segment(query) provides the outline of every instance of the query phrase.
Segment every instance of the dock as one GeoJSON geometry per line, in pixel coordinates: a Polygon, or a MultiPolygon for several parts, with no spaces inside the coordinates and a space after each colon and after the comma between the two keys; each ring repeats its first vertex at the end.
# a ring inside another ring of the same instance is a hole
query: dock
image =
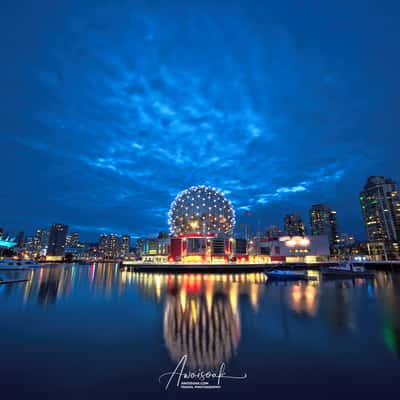
{"type": "Polygon", "coordinates": [[[149,264],[126,264],[122,263],[120,267],[121,269],[129,271],[146,272],[171,273],[196,273],[200,272],[207,273],[229,273],[258,272],[263,271],[271,266],[264,264],[149,264]]]}
{"type": "MultiPolygon", "coordinates": [[[[275,268],[295,270],[299,269],[320,271],[324,267],[337,265],[339,261],[327,261],[316,263],[272,263],[254,264],[250,263],[242,264],[231,263],[223,264],[198,264],[164,263],[164,264],[132,262],[122,262],[119,268],[130,271],[169,273],[196,273],[200,272],[207,273],[230,273],[257,272],[269,270],[275,268]]],[[[384,271],[400,271],[400,261],[367,261],[365,262],[355,262],[354,265],[359,266],[364,266],[367,270],[384,271]]]]}
{"type": "Polygon", "coordinates": [[[10,280],[4,281],[0,279],[0,285],[3,284],[11,284],[15,283],[26,282],[30,280],[28,279],[24,279],[10,280]]]}
{"type": "Polygon", "coordinates": [[[3,271],[28,271],[32,269],[33,268],[17,267],[9,267],[5,266],[7,267],[2,267],[0,268],[0,272],[3,271]]]}

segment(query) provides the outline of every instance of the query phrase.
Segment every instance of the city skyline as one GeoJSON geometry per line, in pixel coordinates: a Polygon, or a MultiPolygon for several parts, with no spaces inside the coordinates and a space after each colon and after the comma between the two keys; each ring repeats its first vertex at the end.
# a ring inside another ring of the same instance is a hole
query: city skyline
{"type": "MultiPolygon", "coordinates": [[[[236,237],[251,235],[270,235],[269,230],[273,229],[278,231],[282,234],[296,235],[305,236],[309,230],[310,235],[327,235],[332,244],[339,244],[341,235],[349,235],[354,236],[354,233],[338,229],[337,212],[331,208],[329,203],[311,204],[308,210],[308,216],[304,219],[302,215],[295,213],[286,213],[280,222],[273,224],[262,220],[263,226],[261,227],[260,220],[257,220],[257,227],[253,219],[237,225],[234,222],[233,231],[236,237]],[[242,234],[243,227],[246,233],[242,234]],[[303,218],[306,222],[308,217],[308,222],[304,223],[303,218]],[[326,223],[327,227],[323,228],[326,223]]],[[[13,240],[18,243],[23,242],[28,238],[35,241],[38,232],[49,235],[53,228],[57,225],[65,226],[68,232],[69,226],[62,223],[56,223],[52,222],[49,227],[45,228],[43,223],[41,227],[35,227],[33,232],[25,232],[22,228],[12,233],[0,225],[0,239],[4,236],[8,240],[13,240]]],[[[109,235],[114,235],[127,236],[132,240],[155,237],[166,232],[172,236],[174,235],[170,226],[165,229],[142,235],[131,232],[111,231],[105,228],[99,231],[96,237],[85,238],[81,243],[89,243],[100,242],[102,236],[109,235]]],[[[369,176],[364,189],[370,184],[371,180],[386,181],[390,182],[390,189],[394,194],[388,192],[388,197],[396,196],[396,221],[391,229],[400,229],[400,197],[398,190],[397,182],[389,178],[381,176],[369,176]]],[[[361,203],[361,212],[363,219],[362,223],[364,235],[357,237],[357,241],[374,240],[369,236],[370,228],[365,216],[365,211],[364,192],[361,192],[359,199],[361,203]]],[[[67,248],[70,241],[71,247],[76,247],[81,237],[81,232],[74,231],[69,234],[65,234],[64,243],[67,248]]],[[[253,217],[253,213],[249,209],[244,209],[244,215],[253,217]]],[[[398,233],[394,238],[390,238],[389,241],[398,241],[398,233]]],[[[385,198],[386,194],[383,192],[376,195],[385,198]]],[[[171,205],[175,204],[176,200],[175,198],[171,205]]],[[[179,196],[185,191],[176,194],[179,196]]],[[[198,186],[196,190],[204,186],[198,186]]]]}
{"type": "Polygon", "coordinates": [[[211,2],[189,2],[185,9],[177,2],[151,7],[142,2],[98,5],[95,14],[89,5],[60,1],[55,5],[40,8],[27,2],[22,16],[19,4],[9,4],[0,30],[5,41],[0,72],[3,99],[0,131],[3,147],[3,165],[12,166],[12,172],[3,175],[4,192],[0,199],[2,218],[0,225],[13,232],[30,232],[56,222],[68,224],[71,231],[78,231],[84,241],[97,240],[100,233],[130,233],[141,238],[166,230],[168,207],[176,194],[190,186],[203,184],[218,187],[229,196],[237,212],[238,225],[246,219],[256,231],[258,220],[267,225],[281,225],[287,213],[299,214],[308,226],[308,212],[312,204],[327,203],[338,213],[340,231],[355,234],[357,238],[366,239],[359,202],[359,194],[370,175],[382,175],[400,182],[396,152],[400,124],[396,117],[400,79],[397,73],[400,57],[396,51],[399,34],[395,16],[397,5],[373,6],[365,14],[362,1],[346,5],[346,18],[334,2],[314,3],[312,7],[297,4],[231,4],[227,15],[225,6],[211,2]],[[246,217],[245,210],[251,210],[253,218],[246,217]]]}
{"type": "MultiPolygon", "coordinates": [[[[284,235],[295,236],[307,236],[308,230],[311,236],[326,235],[332,247],[340,246],[349,240],[363,242],[363,238],[355,238],[354,234],[339,229],[337,214],[328,203],[313,204],[309,209],[309,222],[305,223],[301,215],[293,213],[285,215],[281,224],[267,225],[263,220],[263,227],[258,219],[257,230],[252,230],[250,224],[246,223],[236,225],[234,208],[228,211],[232,204],[217,188],[201,186],[195,186],[179,192],[171,204],[168,214],[169,229],[142,236],[132,233],[110,232],[102,231],[95,241],[100,245],[104,237],[115,237],[128,238],[129,243],[133,240],[168,236],[173,237],[177,234],[176,229],[173,225],[172,220],[181,223],[185,215],[191,222],[187,221],[184,229],[193,230],[200,229],[200,225],[205,225],[195,219],[200,217],[200,205],[211,212],[221,213],[226,204],[225,212],[232,213],[233,218],[231,227],[224,234],[231,233],[237,238],[245,238],[254,236],[276,237],[284,235]],[[182,213],[182,217],[177,216],[173,217],[174,212],[182,213]],[[195,199],[200,201],[199,205],[192,203],[195,199]],[[217,199],[222,202],[217,206],[217,199]],[[211,196],[217,196],[214,201],[211,196]]],[[[398,241],[400,233],[400,197],[397,182],[389,178],[381,176],[370,176],[359,197],[364,227],[368,242],[373,243],[385,242],[390,246],[398,241]],[[372,191],[366,193],[367,188],[372,191]]],[[[58,246],[74,248],[79,247],[79,243],[93,244],[95,239],[81,241],[80,231],[68,233],[69,225],[54,223],[48,228],[43,227],[36,228],[34,234],[27,234],[21,229],[17,234],[13,234],[0,226],[0,239],[12,241],[22,248],[26,240],[30,240],[32,248],[43,248],[43,243],[53,242],[58,240],[48,240],[55,228],[63,230],[62,239],[58,246]]],[[[210,219],[208,229],[212,230],[216,220],[210,219]]],[[[225,226],[226,219],[219,214],[220,222],[225,226]]],[[[250,210],[244,210],[247,216],[254,216],[250,210]]]]}

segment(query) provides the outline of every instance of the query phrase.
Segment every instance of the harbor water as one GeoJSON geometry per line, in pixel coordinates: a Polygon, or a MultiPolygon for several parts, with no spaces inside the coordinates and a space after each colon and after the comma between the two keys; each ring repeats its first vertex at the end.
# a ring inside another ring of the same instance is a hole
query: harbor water
{"type": "MultiPolygon", "coordinates": [[[[263,390],[295,390],[309,386],[334,384],[336,388],[364,388],[369,385],[377,385],[391,391],[398,390],[400,379],[400,273],[377,272],[374,279],[324,279],[315,271],[316,280],[305,282],[268,281],[263,272],[235,274],[165,274],[123,271],[114,264],[94,264],[88,265],[66,264],[49,266],[27,271],[1,271],[0,276],[3,280],[27,277],[29,281],[0,286],[0,385],[3,393],[12,393],[16,396],[104,397],[128,395],[141,392],[183,391],[174,376],[168,387],[169,375],[184,360],[185,371],[220,371],[222,364],[227,375],[237,379],[222,379],[212,392],[221,396],[263,390]]],[[[190,396],[197,388],[185,388],[185,395],[190,396]]]]}

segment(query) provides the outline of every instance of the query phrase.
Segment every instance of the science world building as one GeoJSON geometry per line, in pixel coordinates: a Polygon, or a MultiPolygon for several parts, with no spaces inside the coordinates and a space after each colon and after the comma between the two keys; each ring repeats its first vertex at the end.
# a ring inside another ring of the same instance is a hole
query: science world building
{"type": "Polygon", "coordinates": [[[169,262],[198,263],[226,263],[230,261],[247,261],[247,244],[245,239],[233,239],[233,231],[235,224],[235,212],[232,204],[221,191],[215,188],[204,186],[194,186],[179,193],[171,204],[168,216],[171,236],[169,262]]]}

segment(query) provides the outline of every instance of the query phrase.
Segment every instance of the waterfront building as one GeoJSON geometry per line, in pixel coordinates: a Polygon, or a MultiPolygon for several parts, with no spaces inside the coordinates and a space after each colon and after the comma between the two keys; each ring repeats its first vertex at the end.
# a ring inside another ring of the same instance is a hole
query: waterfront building
{"type": "Polygon", "coordinates": [[[304,236],[306,233],[305,225],[301,217],[297,214],[287,214],[284,218],[284,225],[286,234],[290,236],[304,236]]]}
{"type": "Polygon", "coordinates": [[[352,254],[352,250],[354,245],[356,242],[354,235],[345,233],[340,233],[339,237],[339,241],[338,243],[335,247],[337,256],[339,256],[339,258],[347,258],[352,254]]]}
{"type": "Polygon", "coordinates": [[[139,238],[141,239],[137,239],[135,244],[134,251],[136,258],[139,259],[141,258],[143,249],[144,247],[144,243],[145,239],[143,238],[139,238]]]}
{"type": "Polygon", "coordinates": [[[90,259],[97,260],[99,257],[99,252],[98,243],[95,243],[92,242],[88,243],[83,243],[88,249],[88,256],[90,259]]]}
{"type": "Polygon", "coordinates": [[[346,247],[351,246],[355,243],[355,239],[354,235],[345,233],[341,233],[339,236],[339,241],[340,245],[346,247]]]}
{"type": "Polygon", "coordinates": [[[24,248],[27,252],[31,254],[33,253],[34,243],[34,236],[27,236],[25,242],[24,248]]]}
{"type": "Polygon", "coordinates": [[[117,234],[101,234],[99,238],[98,252],[100,257],[104,259],[108,259],[110,260],[117,259],[121,256],[120,251],[121,253],[121,241],[117,234]]]}
{"type": "Polygon", "coordinates": [[[71,245],[72,247],[77,248],[79,245],[79,240],[80,236],[78,232],[73,232],[71,236],[71,245]]]}
{"type": "MultiPolygon", "coordinates": [[[[373,254],[370,249],[369,244],[367,241],[357,241],[355,239],[353,243],[348,243],[346,247],[344,249],[343,253],[347,257],[351,256],[351,258],[355,261],[360,261],[375,260],[377,259],[376,254],[373,254]]],[[[380,249],[375,249],[378,250],[380,249]]]]}
{"type": "Polygon", "coordinates": [[[107,259],[114,259],[119,258],[120,254],[119,255],[120,249],[120,242],[119,238],[117,234],[111,234],[107,236],[106,245],[106,252],[105,254],[107,259]]]}
{"type": "Polygon", "coordinates": [[[287,262],[295,262],[304,261],[310,263],[314,262],[327,261],[331,253],[329,238],[327,235],[310,235],[312,236],[299,237],[301,236],[293,237],[280,237],[281,246],[280,247],[280,255],[285,257],[287,262]]]}
{"type": "Polygon", "coordinates": [[[106,253],[107,239],[107,235],[105,234],[101,234],[99,238],[98,248],[99,254],[99,255],[101,258],[105,258],[106,253]]]}
{"type": "Polygon", "coordinates": [[[44,256],[47,254],[47,250],[49,238],[49,233],[47,229],[41,228],[37,229],[34,236],[33,241],[32,251],[35,256],[40,256],[40,255],[44,256]]]}
{"type": "Polygon", "coordinates": [[[400,229],[400,198],[396,182],[391,179],[380,176],[370,176],[360,194],[360,202],[364,224],[371,250],[376,253],[376,248],[381,248],[383,253],[383,258],[391,258],[399,256],[400,229]]]}
{"type": "Polygon", "coordinates": [[[272,225],[266,229],[265,236],[269,238],[278,238],[282,233],[281,229],[277,226],[276,225],[272,225]]]}
{"type": "Polygon", "coordinates": [[[270,255],[270,262],[302,262],[311,263],[325,261],[329,260],[330,252],[330,247],[329,240],[327,235],[312,235],[308,236],[281,236],[278,238],[261,238],[258,245],[260,247],[259,254],[270,255]]]}
{"type": "Polygon", "coordinates": [[[25,243],[25,238],[24,233],[25,232],[21,231],[17,233],[16,239],[17,247],[21,249],[23,248],[25,243]]]}
{"type": "Polygon", "coordinates": [[[66,245],[65,243],[66,248],[70,248],[72,243],[72,236],[71,234],[67,234],[66,237],[66,245]]]}
{"type": "Polygon", "coordinates": [[[146,262],[162,263],[166,263],[168,261],[168,257],[170,253],[170,248],[171,242],[170,238],[150,238],[138,240],[136,246],[136,250],[137,256],[146,262]]]}
{"type": "Polygon", "coordinates": [[[63,224],[56,223],[52,225],[50,230],[48,243],[47,256],[50,257],[57,257],[61,258],[64,256],[65,252],[66,237],[68,230],[68,226],[63,224]]]}
{"type": "MultiPolygon", "coordinates": [[[[241,256],[242,262],[257,263],[268,263],[272,261],[280,261],[280,257],[271,256],[271,250],[268,244],[278,240],[278,237],[272,236],[263,236],[257,235],[247,242],[247,257],[241,256]]],[[[276,254],[279,254],[279,250],[277,250],[276,254]]]]}
{"type": "Polygon", "coordinates": [[[310,219],[311,235],[316,236],[323,235],[327,235],[331,248],[332,249],[339,244],[340,240],[339,237],[337,220],[336,211],[332,210],[328,204],[316,204],[312,206],[310,212],[310,219]]]}
{"type": "Polygon", "coordinates": [[[98,256],[98,251],[97,244],[91,243],[78,243],[78,245],[69,247],[65,249],[66,258],[68,257],[74,261],[83,261],[96,260],[98,256]]]}
{"type": "Polygon", "coordinates": [[[129,255],[130,251],[131,240],[130,235],[126,234],[121,237],[121,255],[122,257],[126,257],[129,255]]]}

